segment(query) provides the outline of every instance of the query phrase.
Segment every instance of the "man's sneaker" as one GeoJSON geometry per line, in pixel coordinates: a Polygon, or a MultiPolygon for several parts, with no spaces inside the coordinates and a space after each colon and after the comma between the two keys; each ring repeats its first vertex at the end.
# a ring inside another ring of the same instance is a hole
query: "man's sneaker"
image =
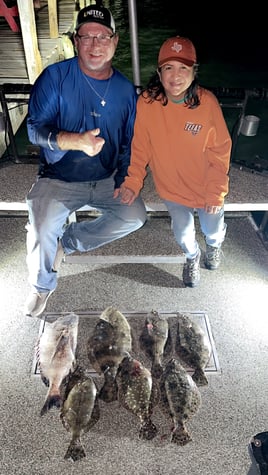
{"type": "Polygon", "coordinates": [[[61,240],[59,240],[56,254],[53,266],[53,270],[54,272],[58,272],[61,264],[63,262],[65,255],[63,247],[62,248],[61,240]]]}
{"type": "Polygon", "coordinates": [[[193,287],[197,286],[200,280],[200,261],[201,253],[200,248],[196,257],[192,259],[187,259],[185,265],[184,263],[183,272],[183,281],[186,286],[193,287]]]}
{"type": "Polygon", "coordinates": [[[28,297],[24,308],[24,314],[27,316],[33,317],[37,317],[42,314],[46,307],[46,306],[48,299],[53,292],[54,291],[42,292],[43,293],[36,291],[38,290],[33,290],[28,297]]]}
{"type": "Polygon", "coordinates": [[[210,246],[211,245],[206,245],[205,264],[206,268],[210,270],[215,270],[219,267],[221,260],[222,252],[221,247],[218,248],[210,246]]]}

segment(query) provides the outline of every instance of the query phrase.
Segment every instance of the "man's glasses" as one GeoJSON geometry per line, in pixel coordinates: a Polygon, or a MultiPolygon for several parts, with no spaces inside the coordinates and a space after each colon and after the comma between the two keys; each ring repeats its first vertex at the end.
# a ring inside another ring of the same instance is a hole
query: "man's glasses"
{"type": "Polygon", "coordinates": [[[96,39],[98,43],[105,46],[110,44],[111,40],[114,36],[114,34],[110,35],[107,35],[99,33],[100,34],[94,35],[79,35],[78,32],[76,36],[78,37],[82,44],[86,46],[91,44],[92,42],[93,44],[94,39],[96,39]]]}

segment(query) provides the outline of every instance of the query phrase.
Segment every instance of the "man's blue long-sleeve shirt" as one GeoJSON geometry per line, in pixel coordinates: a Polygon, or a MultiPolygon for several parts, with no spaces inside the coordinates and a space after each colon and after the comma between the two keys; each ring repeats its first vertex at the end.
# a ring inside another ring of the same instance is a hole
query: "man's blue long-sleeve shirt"
{"type": "Polygon", "coordinates": [[[134,85],[123,75],[119,71],[114,69],[111,78],[107,80],[96,80],[89,77],[91,88],[84,74],[78,64],[78,57],[70,59],[48,66],[37,79],[32,89],[29,104],[27,122],[28,134],[31,142],[41,147],[40,176],[58,179],[69,182],[80,181],[97,181],[109,177],[115,172],[115,188],[119,187],[127,173],[130,157],[130,150],[136,111],[137,94],[134,85]],[[101,137],[105,139],[105,143],[101,152],[94,157],[90,157],[81,151],[62,151],[57,145],[56,136],[59,131],[76,132],[85,132],[99,127],[101,137]],[[101,106],[101,100],[100,96],[105,98],[106,106],[101,106]],[[99,96],[92,90],[95,89],[99,96]]]}

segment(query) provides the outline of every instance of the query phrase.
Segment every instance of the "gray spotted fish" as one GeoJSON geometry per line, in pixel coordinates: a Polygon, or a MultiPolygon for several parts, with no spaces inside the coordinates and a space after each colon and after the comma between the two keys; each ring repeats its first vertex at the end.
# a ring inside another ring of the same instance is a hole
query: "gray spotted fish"
{"type": "Polygon", "coordinates": [[[200,326],[187,315],[178,313],[178,320],[176,340],[175,349],[176,353],[183,363],[187,365],[194,370],[192,377],[198,386],[208,385],[208,380],[205,374],[205,370],[211,355],[211,346],[208,337],[200,326]]]}
{"type": "Polygon", "coordinates": [[[47,322],[42,333],[38,339],[36,346],[36,356],[41,378],[48,389],[44,404],[40,412],[41,417],[53,407],[60,408],[62,403],[61,386],[65,379],[74,369],[76,361],[76,354],[77,340],[79,317],[74,313],[70,313],[60,317],[52,323],[47,322]]]}
{"type": "Polygon", "coordinates": [[[156,311],[152,310],[146,317],[144,326],[141,334],[139,339],[141,348],[150,359],[152,362],[151,371],[153,378],[159,378],[163,371],[162,358],[163,360],[164,353],[170,341],[169,325],[166,317],[162,316],[156,311]]]}
{"type": "Polygon", "coordinates": [[[97,418],[92,418],[94,408],[97,395],[97,389],[92,377],[87,377],[74,384],[62,406],[60,416],[63,425],[67,431],[71,433],[71,439],[64,458],[65,459],[71,458],[74,462],[87,456],[81,439],[83,433],[88,432],[91,427],[97,422],[97,418]]]}
{"type": "Polygon", "coordinates": [[[104,378],[104,382],[99,393],[99,398],[108,403],[117,400],[117,393],[116,376],[119,365],[126,354],[131,351],[132,343],[131,328],[125,316],[118,310],[113,307],[107,307],[102,313],[99,318],[87,343],[87,351],[89,360],[93,367],[99,374],[103,374],[104,378]]]}
{"type": "Polygon", "coordinates": [[[121,361],[116,378],[118,389],[118,399],[120,404],[126,409],[138,417],[140,423],[139,438],[149,440],[153,439],[156,436],[157,430],[151,419],[152,411],[151,402],[152,380],[150,371],[137,360],[128,355],[121,361]]]}
{"type": "Polygon", "coordinates": [[[165,415],[172,420],[173,424],[171,435],[171,442],[175,443],[182,446],[185,445],[192,440],[192,437],[186,426],[186,424],[199,410],[201,403],[201,396],[198,388],[196,384],[179,361],[173,358],[168,362],[160,379],[159,385],[160,393],[160,400],[159,404],[160,408],[165,415]]]}

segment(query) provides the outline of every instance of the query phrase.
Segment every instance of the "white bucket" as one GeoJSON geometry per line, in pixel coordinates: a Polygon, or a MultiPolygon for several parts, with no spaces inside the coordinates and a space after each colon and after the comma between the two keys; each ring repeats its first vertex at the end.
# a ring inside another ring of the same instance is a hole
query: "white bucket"
{"type": "Polygon", "coordinates": [[[241,134],[245,136],[255,136],[257,133],[259,125],[260,119],[259,117],[252,115],[246,115],[243,119],[240,131],[241,134]]]}

